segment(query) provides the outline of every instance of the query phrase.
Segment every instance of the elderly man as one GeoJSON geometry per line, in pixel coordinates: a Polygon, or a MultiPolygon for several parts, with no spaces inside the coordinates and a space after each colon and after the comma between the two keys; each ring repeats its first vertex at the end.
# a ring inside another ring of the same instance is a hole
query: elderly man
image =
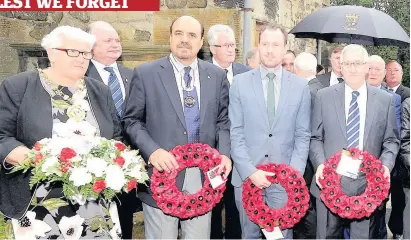
{"type": "Polygon", "coordinates": [[[283,58],[282,63],[282,67],[286,70],[292,73],[294,73],[294,61],[296,57],[294,52],[291,50],[287,50],[287,51],[283,58]]]}
{"type": "Polygon", "coordinates": [[[253,69],[255,69],[259,67],[260,65],[260,59],[259,55],[258,48],[255,47],[250,50],[249,51],[246,56],[247,65],[253,69]]]}
{"type": "MultiPolygon", "coordinates": [[[[189,16],[181,16],[170,24],[170,45],[171,53],[167,56],[157,60],[140,65],[134,69],[132,85],[123,120],[125,135],[129,140],[131,146],[140,149],[141,155],[148,163],[148,170],[150,177],[155,167],[158,171],[175,171],[178,167],[178,162],[169,150],[179,145],[184,145],[188,143],[203,143],[217,149],[222,157],[221,163],[218,167],[218,175],[225,169],[224,175],[226,179],[231,171],[231,161],[228,157],[230,152],[228,105],[229,84],[226,73],[220,68],[210,63],[198,59],[197,55],[203,44],[204,26],[196,19],[189,16]]],[[[204,239],[210,239],[211,213],[189,219],[182,220],[166,214],[159,209],[153,198],[150,187],[138,193],[143,203],[145,235],[147,239],[177,239],[179,224],[181,222],[182,238],[187,239],[199,238],[204,239]]],[[[190,194],[194,194],[201,188],[205,178],[198,167],[183,169],[176,179],[177,186],[180,191],[190,194]]]]}
{"type": "MultiPolygon", "coordinates": [[[[384,170],[384,176],[389,178],[391,169],[395,166],[395,158],[399,149],[399,135],[395,117],[394,98],[389,94],[366,84],[365,78],[369,69],[368,62],[368,53],[362,46],[353,44],[345,47],[342,51],[340,61],[345,82],[321,90],[317,93],[312,116],[312,134],[310,146],[310,158],[316,170],[315,180],[311,185],[311,193],[316,197],[317,217],[317,238],[321,239],[332,238],[342,238],[344,222],[349,223],[350,234],[352,239],[373,239],[375,231],[370,231],[370,219],[364,219],[357,221],[348,221],[330,212],[320,199],[320,191],[322,187],[318,180],[323,177],[324,162],[331,156],[342,149],[355,148],[369,152],[381,160],[384,170]]],[[[348,196],[359,195],[366,189],[366,179],[364,173],[359,173],[357,179],[341,176],[341,187],[348,196]]]]}
{"type": "MultiPolygon", "coordinates": [[[[244,65],[234,62],[236,51],[235,53],[236,46],[234,32],[230,26],[219,24],[210,27],[207,35],[208,43],[210,46],[210,50],[213,56],[211,62],[217,66],[225,70],[227,74],[227,78],[231,85],[234,76],[250,70],[252,69],[244,65]]],[[[227,187],[222,202],[218,203],[212,212],[211,227],[211,239],[220,239],[224,238],[229,239],[236,239],[241,238],[241,229],[238,211],[235,206],[234,193],[234,189],[231,183],[231,175],[230,173],[226,186],[227,187]],[[225,209],[225,232],[223,235],[222,216],[222,212],[223,206],[225,209]]]]}
{"type": "Polygon", "coordinates": [[[389,90],[394,92],[401,96],[401,101],[403,101],[407,98],[410,97],[410,88],[406,87],[403,85],[401,83],[403,75],[403,70],[401,65],[396,61],[394,60],[390,60],[386,65],[386,81],[387,87],[389,90]]]}
{"type": "Polygon", "coordinates": [[[324,74],[322,75],[318,75],[317,77],[320,82],[323,86],[323,87],[327,87],[335,85],[344,81],[341,71],[340,58],[343,47],[342,46],[338,46],[334,48],[333,48],[331,52],[331,54],[329,58],[331,65],[332,71],[324,74]]]}
{"type": "MultiPolygon", "coordinates": [[[[118,58],[122,55],[122,49],[119,36],[117,32],[109,23],[102,21],[97,21],[92,23],[88,27],[88,32],[96,37],[96,42],[92,50],[93,56],[87,70],[86,75],[87,76],[101,81],[108,86],[109,86],[116,109],[119,116],[122,117],[124,109],[124,103],[128,96],[130,87],[130,83],[132,76],[132,70],[117,63],[118,58]]],[[[131,192],[122,194],[118,197],[119,203],[119,207],[118,211],[123,235],[123,238],[127,239],[132,238],[133,218],[133,213],[142,210],[141,202],[136,195],[136,190],[132,190],[131,192]]]]}

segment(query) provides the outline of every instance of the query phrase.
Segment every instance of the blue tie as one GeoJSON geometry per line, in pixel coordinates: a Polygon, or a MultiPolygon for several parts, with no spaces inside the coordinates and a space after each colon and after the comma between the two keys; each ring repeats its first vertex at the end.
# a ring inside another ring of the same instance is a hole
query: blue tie
{"type": "Polygon", "coordinates": [[[353,91],[352,94],[352,99],[350,105],[347,122],[346,126],[347,134],[347,148],[352,148],[359,147],[360,124],[360,120],[359,107],[357,100],[359,93],[358,91],[353,91]]]}
{"type": "MultiPolygon", "coordinates": [[[[184,115],[187,129],[188,139],[188,143],[198,143],[200,139],[199,135],[200,121],[200,114],[198,102],[197,92],[194,85],[194,88],[190,91],[183,90],[184,104],[184,115]],[[190,96],[193,97],[195,101],[194,105],[190,106],[187,106],[184,100],[188,97],[186,96],[190,96]]],[[[184,76],[184,80],[187,88],[188,87],[189,87],[191,83],[191,78],[190,74],[191,68],[190,66],[184,68],[185,73],[184,76]]]]}
{"type": "Polygon", "coordinates": [[[115,103],[115,107],[119,116],[121,117],[122,115],[122,108],[124,100],[123,99],[123,95],[121,90],[120,83],[114,71],[113,67],[106,67],[103,69],[111,73],[110,74],[108,82],[108,86],[110,89],[114,103],[115,103]]]}

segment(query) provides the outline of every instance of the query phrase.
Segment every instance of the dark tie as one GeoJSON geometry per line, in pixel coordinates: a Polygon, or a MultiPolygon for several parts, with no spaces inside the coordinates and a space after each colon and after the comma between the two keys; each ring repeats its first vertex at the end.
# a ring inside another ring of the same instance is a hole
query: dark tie
{"type": "MultiPolygon", "coordinates": [[[[184,104],[184,115],[187,129],[188,139],[188,143],[198,143],[200,139],[199,135],[200,121],[200,114],[198,102],[197,92],[195,87],[195,85],[191,91],[187,91],[183,90],[184,104]],[[190,96],[194,98],[194,105],[190,106],[186,106],[185,99],[188,97],[186,96],[190,96]]],[[[191,77],[190,75],[191,67],[185,67],[184,70],[185,71],[184,78],[185,83],[187,87],[189,87],[191,83],[191,77]]]]}
{"type": "Polygon", "coordinates": [[[359,106],[357,100],[359,93],[358,91],[353,91],[352,94],[352,99],[350,103],[350,105],[347,122],[346,126],[347,134],[347,148],[358,147],[359,145],[360,125],[360,121],[359,106]]]}
{"type": "Polygon", "coordinates": [[[343,78],[337,78],[338,82],[340,83],[344,81],[343,78]]]}
{"type": "Polygon", "coordinates": [[[124,100],[123,99],[123,95],[121,90],[120,83],[114,71],[113,67],[106,67],[103,69],[107,71],[110,73],[108,82],[108,86],[110,89],[114,103],[115,103],[115,107],[119,116],[121,117],[122,115],[122,108],[124,100]]]}
{"type": "Polygon", "coordinates": [[[224,69],[224,70],[227,76],[228,72],[228,69],[224,69]]]}
{"type": "Polygon", "coordinates": [[[389,88],[389,91],[393,92],[394,90],[395,89],[389,88]]]}

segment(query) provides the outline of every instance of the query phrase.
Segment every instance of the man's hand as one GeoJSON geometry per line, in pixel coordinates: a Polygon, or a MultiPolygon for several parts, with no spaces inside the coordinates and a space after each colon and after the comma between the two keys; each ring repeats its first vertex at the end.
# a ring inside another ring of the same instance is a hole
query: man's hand
{"type": "Polygon", "coordinates": [[[219,176],[222,172],[224,172],[223,179],[227,179],[228,176],[232,169],[232,162],[227,156],[223,155],[222,154],[221,162],[218,166],[218,172],[219,176]]]}
{"type": "Polygon", "coordinates": [[[260,189],[269,187],[271,184],[271,183],[267,178],[267,176],[273,176],[276,174],[269,172],[267,172],[262,170],[258,170],[255,172],[249,177],[254,185],[255,185],[260,189]]]}
{"type": "Polygon", "coordinates": [[[152,153],[149,158],[149,162],[159,171],[165,171],[170,172],[178,168],[179,167],[177,162],[175,158],[172,154],[167,151],[163,149],[158,149],[152,153]]]}
{"type": "Polygon", "coordinates": [[[320,164],[317,169],[315,176],[316,176],[316,182],[320,189],[322,189],[323,188],[321,184],[319,183],[319,179],[324,179],[323,173],[324,165],[325,164],[320,164]]]}
{"type": "Polygon", "coordinates": [[[18,146],[10,152],[6,159],[6,162],[12,165],[16,165],[25,160],[30,151],[31,150],[24,146],[18,146]]]}
{"type": "Polygon", "coordinates": [[[384,175],[383,176],[388,179],[389,183],[390,181],[390,172],[389,168],[383,165],[384,169],[384,175]]]}

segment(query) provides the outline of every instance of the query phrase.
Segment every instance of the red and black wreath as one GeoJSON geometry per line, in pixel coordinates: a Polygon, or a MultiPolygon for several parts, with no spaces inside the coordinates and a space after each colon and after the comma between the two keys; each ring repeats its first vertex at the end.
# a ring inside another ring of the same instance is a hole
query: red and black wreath
{"type": "Polygon", "coordinates": [[[159,207],[164,213],[183,219],[191,218],[205,214],[211,210],[221,199],[226,188],[225,183],[213,189],[207,176],[202,188],[196,194],[185,194],[178,190],[176,184],[177,174],[185,168],[194,167],[198,167],[204,174],[221,163],[221,157],[218,151],[205,144],[198,144],[188,144],[181,146],[177,146],[169,152],[174,155],[179,165],[179,168],[169,173],[165,171],[160,172],[156,169],[154,169],[151,179],[151,190],[153,193],[153,197],[159,207]]]}
{"type": "Polygon", "coordinates": [[[305,181],[299,172],[288,165],[284,164],[266,164],[264,165],[260,165],[256,168],[265,171],[275,173],[275,176],[266,178],[273,184],[279,184],[283,186],[288,196],[288,201],[282,208],[276,209],[272,209],[266,205],[263,199],[263,190],[255,186],[250,179],[246,180],[243,184],[243,191],[242,196],[244,208],[250,220],[259,225],[259,226],[267,231],[272,232],[277,225],[282,230],[292,228],[305,214],[309,207],[309,193],[305,181]]]}
{"type": "Polygon", "coordinates": [[[332,156],[325,162],[325,166],[323,170],[324,179],[319,179],[319,181],[322,186],[320,197],[330,211],[344,218],[353,219],[359,219],[370,216],[375,210],[388,196],[390,185],[389,180],[384,177],[384,169],[380,160],[379,160],[373,155],[367,152],[363,152],[356,148],[341,151],[332,156]],[[365,173],[367,182],[367,186],[364,192],[358,196],[348,196],[342,191],[340,182],[341,178],[341,175],[337,174],[336,170],[342,154],[349,154],[354,159],[362,160],[359,171],[365,173]]]}

